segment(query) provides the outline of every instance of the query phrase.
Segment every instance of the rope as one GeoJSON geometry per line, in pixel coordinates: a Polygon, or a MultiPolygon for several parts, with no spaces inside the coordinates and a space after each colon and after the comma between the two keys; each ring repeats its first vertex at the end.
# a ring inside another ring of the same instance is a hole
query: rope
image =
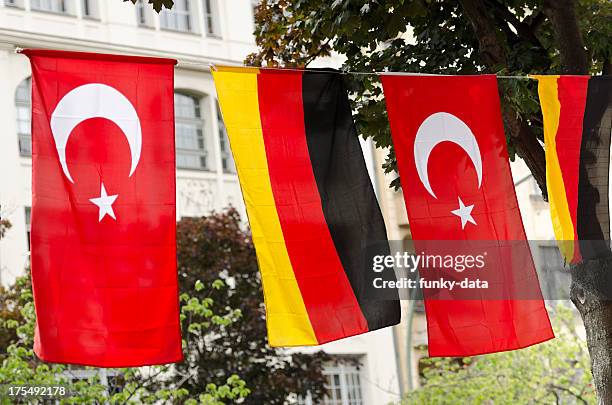
{"type": "MultiPolygon", "coordinates": [[[[395,75],[418,76],[461,76],[459,75],[449,75],[411,72],[380,71],[370,72],[352,71],[342,70],[337,73],[345,75],[395,75]]],[[[266,70],[293,71],[303,72],[305,69],[286,67],[262,67],[238,65],[223,65],[221,66],[250,68],[266,70]]],[[[496,75],[498,79],[511,79],[534,80],[531,76],[525,75],[496,75]]],[[[329,73],[329,70],[313,68],[307,68],[308,72],[312,72],[329,73]]],[[[206,65],[203,63],[185,62],[184,65],[206,65]]],[[[217,65],[210,63],[208,65],[211,70],[217,70],[217,65]]]]}
{"type": "MultiPolygon", "coordinates": [[[[367,72],[355,71],[339,70],[338,74],[349,75],[396,75],[419,76],[459,76],[457,75],[448,75],[424,73],[406,72],[383,71],[367,72]]],[[[266,70],[293,71],[303,72],[304,69],[285,67],[262,67],[238,65],[222,65],[224,66],[235,67],[254,68],[266,70]]],[[[179,61],[179,65],[188,66],[207,66],[212,70],[217,70],[217,66],[212,63],[179,61]]],[[[535,78],[525,75],[496,75],[498,79],[509,79],[532,80],[535,78]]],[[[315,69],[308,69],[309,72],[329,73],[329,70],[313,68],[315,69]]],[[[22,53],[23,49],[18,47],[15,48],[15,53],[22,53]]]]}

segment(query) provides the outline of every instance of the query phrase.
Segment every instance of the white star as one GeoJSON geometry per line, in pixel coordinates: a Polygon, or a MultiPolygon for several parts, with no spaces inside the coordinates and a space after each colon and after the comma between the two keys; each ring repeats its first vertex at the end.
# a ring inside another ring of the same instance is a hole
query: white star
{"type": "Polygon", "coordinates": [[[113,210],[112,205],[115,201],[119,195],[114,195],[108,196],[103,183],[101,183],[101,188],[100,197],[89,199],[92,203],[99,207],[99,223],[107,214],[111,217],[116,220],[116,218],[113,210]]]}
{"type": "Polygon", "coordinates": [[[458,209],[451,211],[451,213],[461,218],[462,229],[464,229],[467,222],[471,222],[472,224],[477,225],[477,224],[473,217],[471,213],[473,209],[474,205],[465,206],[462,200],[458,196],[459,207],[458,209]]]}

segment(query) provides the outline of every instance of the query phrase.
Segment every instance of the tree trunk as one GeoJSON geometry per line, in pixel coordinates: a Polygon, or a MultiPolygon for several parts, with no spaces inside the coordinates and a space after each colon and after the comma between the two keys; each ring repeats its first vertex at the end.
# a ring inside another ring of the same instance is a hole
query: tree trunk
{"type": "Polygon", "coordinates": [[[523,159],[537,183],[541,191],[544,200],[548,201],[546,182],[545,154],[543,148],[527,123],[517,118],[514,110],[508,108],[503,111],[504,122],[511,139],[510,140],[515,148],[517,155],[523,159]]]}
{"type": "MultiPolygon", "coordinates": [[[[479,41],[479,52],[482,62],[494,72],[508,65],[504,49],[501,43],[488,7],[483,0],[460,0],[461,5],[472,25],[474,31],[479,41]]],[[[547,194],[545,181],[545,164],[544,151],[533,132],[526,123],[518,118],[518,114],[511,107],[503,110],[504,121],[512,142],[516,149],[517,155],[523,159],[530,170],[542,192],[544,199],[547,200],[547,194]]]]}
{"type": "MultiPolygon", "coordinates": [[[[612,301],[609,293],[612,288],[612,255],[606,258],[588,261],[572,268],[571,298],[581,315],[585,328],[595,388],[599,405],[612,405],[612,301]]],[[[588,74],[588,59],[579,28],[575,10],[575,0],[545,0],[544,11],[554,27],[555,41],[560,53],[563,74],[588,74]]],[[[460,0],[460,3],[471,22],[475,33],[479,40],[479,50],[483,62],[491,69],[506,63],[506,55],[497,35],[495,23],[483,0],[460,0]]],[[[511,110],[504,113],[505,121],[519,156],[524,159],[546,197],[544,153],[530,128],[523,122],[516,119],[511,110]]],[[[612,68],[607,60],[603,67],[606,72],[612,68]]]]}
{"type": "MultiPolygon", "coordinates": [[[[571,298],[582,318],[586,330],[587,344],[591,360],[591,366],[598,403],[602,405],[612,405],[612,301],[609,293],[612,288],[612,256],[604,258],[586,261],[572,269],[572,277],[570,293],[571,298]]],[[[556,42],[559,46],[563,73],[568,74],[588,74],[588,61],[578,24],[575,11],[575,0],[545,0],[545,11],[553,24],[556,42]]]]}
{"type": "Polygon", "coordinates": [[[612,301],[609,300],[612,280],[612,258],[608,258],[584,262],[572,269],[572,283],[570,292],[571,298],[580,313],[583,320],[586,332],[587,344],[591,360],[593,378],[599,405],[612,405],[612,301]]]}
{"type": "Polygon", "coordinates": [[[544,7],[545,12],[551,21],[553,26],[556,42],[560,51],[562,73],[567,74],[588,74],[588,64],[587,54],[579,28],[575,10],[575,0],[544,0],[544,7]]]}

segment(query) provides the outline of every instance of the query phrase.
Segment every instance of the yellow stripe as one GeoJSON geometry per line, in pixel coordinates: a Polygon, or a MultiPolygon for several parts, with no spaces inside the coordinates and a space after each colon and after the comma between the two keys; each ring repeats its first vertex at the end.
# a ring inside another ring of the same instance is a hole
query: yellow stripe
{"type": "Polygon", "coordinates": [[[257,69],[232,68],[213,70],[213,75],[221,108],[236,166],[251,228],[263,283],[269,342],[271,346],[283,346],[314,345],[318,344],[289,259],[271,187],[259,110],[257,86],[257,69]]]}
{"type": "Polygon", "coordinates": [[[544,136],[546,167],[546,178],[552,223],[555,235],[561,252],[567,262],[571,262],[574,256],[574,229],[569,210],[566,193],[556,147],[556,137],[559,124],[560,112],[560,103],[558,97],[558,86],[557,81],[559,76],[548,75],[544,76],[531,76],[538,79],[538,92],[544,120],[544,136]]]}

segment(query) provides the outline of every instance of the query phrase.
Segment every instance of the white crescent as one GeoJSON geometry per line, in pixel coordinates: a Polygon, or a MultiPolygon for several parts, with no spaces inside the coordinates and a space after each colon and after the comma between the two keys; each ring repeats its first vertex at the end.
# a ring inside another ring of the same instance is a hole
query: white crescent
{"type": "Polygon", "coordinates": [[[444,112],[437,112],[426,118],[421,124],[417,132],[414,145],[414,155],[417,172],[420,179],[427,191],[435,198],[437,197],[431,187],[429,180],[427,167],[429,158],[432,151],[438,144],[446,141],[455,143],[465,151],[470,158],[476,170],[479,188],[481,186],[482,180],[482,162],[481,155],[477,141],[470,128],[460,119],[452,114],[444,112]]]}
{"type": "Polygon", "coordinates": [[[142,132],[139,117],[132,103],[121,93],[113,87],[98,83],[91,83],[75,88],[65,95],[57,105],[51,117],[50,124],[61,166],[66,177],[73,183],[74,182],[67,166],[66,157],[66,146],[71,133],[78,124],[88,119],[95,118],[105,118],[117,124],[127,139],[131,154],[131,166],[129,177],[134,173],[140,158],[142,146],[142,132]]]}

